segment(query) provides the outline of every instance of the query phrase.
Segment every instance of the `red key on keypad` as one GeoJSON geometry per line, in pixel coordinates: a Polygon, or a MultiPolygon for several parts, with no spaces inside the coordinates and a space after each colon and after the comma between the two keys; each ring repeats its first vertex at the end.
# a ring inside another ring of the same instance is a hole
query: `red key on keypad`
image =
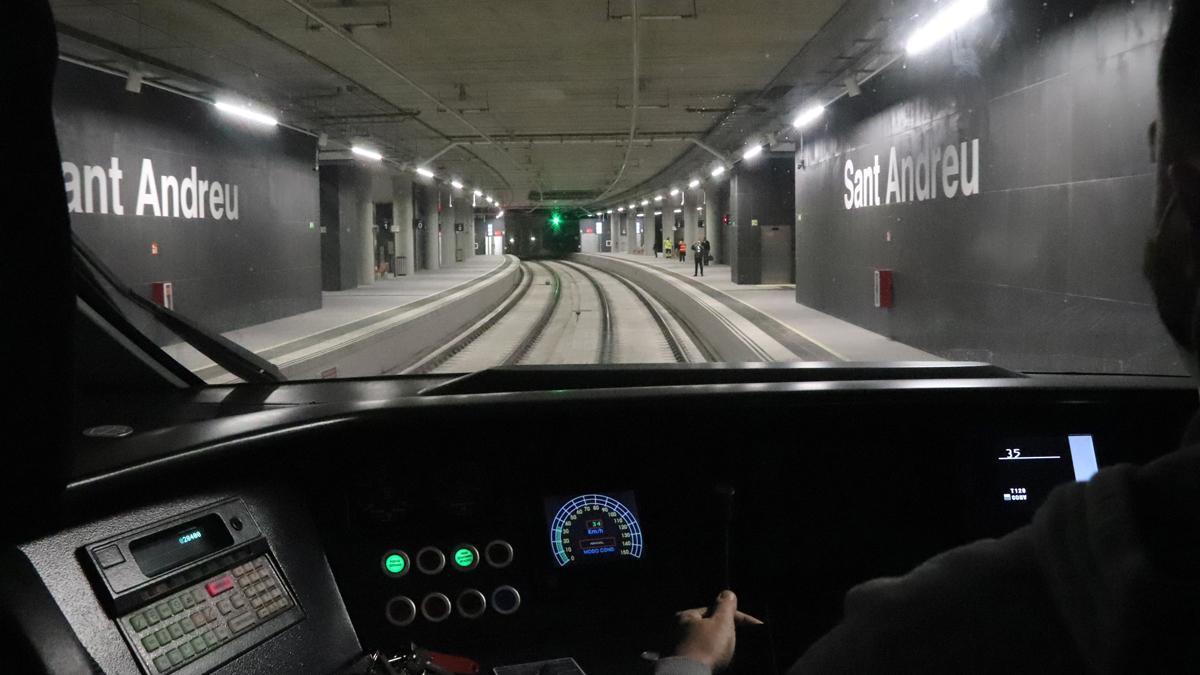
{"type": "Polygon", "coordinates": [[[227,575],[206,584],[206,589],[210,597],[215,596],[234,588],[234,579],[227,575]]]}

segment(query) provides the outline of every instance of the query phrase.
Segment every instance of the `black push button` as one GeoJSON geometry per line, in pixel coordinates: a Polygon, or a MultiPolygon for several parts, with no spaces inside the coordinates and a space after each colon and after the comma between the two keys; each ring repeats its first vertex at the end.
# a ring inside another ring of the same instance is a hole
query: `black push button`
{"type": "Polygon", "coordinates": [[[96,561],[102,568],[108,568],[126,561],[118,546],[114,544],[96,550],[94,553],[96,561]]]}

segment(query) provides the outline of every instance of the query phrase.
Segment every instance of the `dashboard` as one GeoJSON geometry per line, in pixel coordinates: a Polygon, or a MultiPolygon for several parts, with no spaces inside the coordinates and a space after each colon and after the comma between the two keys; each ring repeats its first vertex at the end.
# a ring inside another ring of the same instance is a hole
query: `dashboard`
{"type": "Polygon", "coordinates": [[[1033,377],[734,383],[619,389],[563,386],[555,391],[412,395],[447,383],[440,380],[355,381],[207,389],[149,409],[137,400],[95,402],[80,424],[118,419],[158,428],[123,440],[81,440],[67,496],[68,524],[21,546],[89,655],[105,672],[231,673],[286,669],[292,672],[363,672],[363,654],[428,652],[484,674],[649,672],[644,653],[670,650],[673,612],[707,604],[725,586],[738,590],[742,608],[768,622],[739,633],[737,673],[779,673],[839,620],[845,590],[869,578],[903,573],[935,553],[979,538],[1002,535],[1026,523],[1053,488],[1119,462],[1146,462],[1175,448],[1197,399],[1188,383],[1158,378],[1033,377]],[[218,631],[240,616],[239,631],[218,631]]]}

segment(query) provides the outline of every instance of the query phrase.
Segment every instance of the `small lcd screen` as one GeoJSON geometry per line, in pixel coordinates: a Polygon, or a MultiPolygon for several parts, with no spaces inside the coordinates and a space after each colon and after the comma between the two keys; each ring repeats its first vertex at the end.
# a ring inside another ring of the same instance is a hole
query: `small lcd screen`
{"type": "Polygon", "coordinates": [[[1082,434],[1063,434],[1008,439],[995,443],[992,451],[996,470],[996,492],[992,498],[1003,508],[1032,514],[1054,488],[1063,483],[1074,481],[1088,481],[1098,470],[1098,463],[1092,435],[1082,434]]]}
{"type": "Polygon", "coordinates": [[[131,542],[130,551],[139,568],[148,578],[198,559],[229,546],[234,542],[219,514],[210,514],[196,520],[166,529],[131,542]]]}

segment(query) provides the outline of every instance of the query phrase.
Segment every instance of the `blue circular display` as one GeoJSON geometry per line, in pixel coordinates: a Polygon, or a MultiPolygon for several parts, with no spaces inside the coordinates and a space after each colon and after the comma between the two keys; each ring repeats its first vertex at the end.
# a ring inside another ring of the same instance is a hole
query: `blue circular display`
{"type": "Polygon", "coordinates": [[[640,559],[643,549],[643,536],[636,514],[619,500],[600,494],[585,494],[570,499],[559,508],[550,525],[550,543],[554,559],[560,567],[576,561],[596,560],[626,556],[640,559]]]}

